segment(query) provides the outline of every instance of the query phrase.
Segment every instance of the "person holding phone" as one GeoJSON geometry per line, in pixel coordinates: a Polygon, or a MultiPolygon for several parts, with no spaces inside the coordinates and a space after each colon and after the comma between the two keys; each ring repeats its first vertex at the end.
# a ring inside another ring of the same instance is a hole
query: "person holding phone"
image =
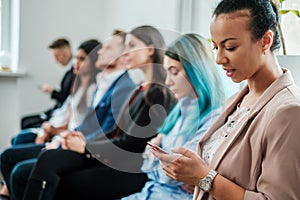
{"type": "Polygon", "coordinates": [[[199,142],[197,154],[183,148],[174,149],[173,152],[182,155],[174,162],[174,156],[159,153],[152,151],[160,160],[167,175],[175,180],[182,181],[188,184],[196,185],[194,200],[206,199],[241,200],[266,199],[300,199],[299,187],[300,183],[300,155],[299,135],[300,125],[299,121],[300,115],[300,89],[295,83],[289,70],[280,67],[274,52],[280,45],[279,35],[277,30],[278,18],[278,10],[271,0],[224,0],[219,3],[214,12],[210,28],[213,44],[217,53],[217,63],[221,64],[227,76],[237,83],[246,80],[247,84],[240,92],[228,100],[224,112],[206,134],[199,142]]]}
{"type": "MultiPolygon", "coordinates": [[[[124,63],[130,71],[139,68],[144,72],[145,77],[144,82],[137,87],[127,98],[120,98],[125,103],[117,118],[116,127],[98,136],[91,139],[84,138],[83,134],[77,131],[73,131],[65,137],[63,149],[51,149],[41,153],[34,167],[31,172],[23,198],[24,200],[47,199],[114,199],[126,196],[139,190],[144,184],[146,180],[146,175],[140,172],[142,154],[145,148],[147,141],[156,136],[157,130],[162,124],[167,114],[173,107],[176,101],[164,85],[165,75],[165,71],[162,66],[163,56],[163,49],[165,45],[162,35],[157,29],[151,26],[141,26],[135,28],[126,35],[125,44],[125,53],[120,52],[118,58],[124,56],[124,63]]],[[[115,92],[112,97],[111,104],[116,100],[120,100],[115,92]]],[[[108,47],[106,51],[111,50],[108,47]]]]}
{"type": "Polygon", "coordinates": [[[90,39],[80,44],[75,58],[76,58],[73,69],[73,72],[76,76],[74,84],[71,89],[71,93],[59,109],[58,107],[53,113],[52,116],[49,120],[42,123],[41,127],[35,128],[23,129],[13,138],[12,142],[12,146],[29,143],[43,144],[43,143],[51,141],[54,136],[58,135],[62,132],[68,130],[72,130],[76,127],[79,126],[84,117],[86,112],[91,104],[93,95],[96,88],[96,76],[99,71],[95,65],[98,55],[91,51],[96,51],[96,49],[100,49],[102,45],[100,42],[94,39],[90,39]]]}
{"type": "MultiPolygon", "coordinates": [[[[121,62],[119,55],[123,52],[126,33],[122,31],[115,30],[112,37],[104,43],[101,49],[95,48],[88,56],[96,57],[96,60],[91,58],[97,69],[106,69],[96,75],[97,88],[93,96],[91,104],[80,125],[75,128],[75,129],[85,135],[87,142],[98,135],[104,134],[104,132],[111,131],[116,126],[115,117],[121,110],[124,101],[131,92],[136,86],[131,77],[121,62]]],[[[7,149],[5,152],[1,154],[1,172],[7,176],[11,182],[11,193],[14,199],[23,199],[23,195],[26,184],[31,171],[41,150],[45,145],[24,145],[17,147],[7,149]]],[[[50,166],[52,165],[56,166],[60,163],[67,163],[73,166],[75,166],[72,155],[70,152],[71,155],[65,156],[63,158],[57,157],[59,161],[44,163],[50,166]]],[[[46,144],[46,149],[54,149],[58,147],[61,138],[57,138],[60,140],[53,139],[51,143],[46,144]]],[[[68,134],[76,131],[74,130],[70,130],[61,134],[63,139],[68,134]]],[[[80,56],[78,54],[78,60],[80,60],[80,56]]],[[[78,183],[82,183],[81,179],[78,183]]],[[[80,187],[78,191],[82,191],[80,187]]]]}
{"type": "Polygon", "coordinates": [[[182,182],[176,181],[166,176],[159,164],[159,160],[148,150],[151,149],[162,154],[171,153],[171,149],[175,147],[184,146],[192,151],[196,150],[196,145],[199,140],[219,115],[219,107],[223,104],[224,96],[223,88],[218,75],[217,68],[213,61],[213,54],[207,40],[196,34],[185,34],[180,37],[167,48],[164,58],[164,65],[167,75],[165,83],[174,94],[179,101],[167,117],[163,125],[159,131],[161,133],[148,144],[150,148],[146,148],[144,155],[145,158],[143,163],[142,170],[147,173],[148,180],[141,192],[128,196],[121,200],[136,200],[179,199],[183,200],[192,198],[192,188],[182,182]]]}

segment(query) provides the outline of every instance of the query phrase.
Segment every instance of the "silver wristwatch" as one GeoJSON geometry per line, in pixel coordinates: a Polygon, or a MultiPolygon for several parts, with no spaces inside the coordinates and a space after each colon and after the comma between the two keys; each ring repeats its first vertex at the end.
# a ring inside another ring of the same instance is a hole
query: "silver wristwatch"
{"type": "Polygon", "coordinates": [[[200,189],[204,191],[205,192],[209,192],[211,190],[213,181],[216,176],[218,173],[218,172],[212,169],[211,169],[207,176],[203,178],[200,180],[199,185],[200,189]]]}

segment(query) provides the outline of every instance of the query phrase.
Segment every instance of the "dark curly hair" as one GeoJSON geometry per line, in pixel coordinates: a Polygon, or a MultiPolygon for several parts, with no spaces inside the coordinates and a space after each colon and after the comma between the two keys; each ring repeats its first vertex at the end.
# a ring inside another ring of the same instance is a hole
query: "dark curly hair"
{"type": "Polygon", "coordinates": [[[267,30],[272,30],[274,34],[273,39],[273,43],[269,50],[273,51],[280,48],[280,43],[279,34],[277,26],[279,19],[278,11],[276,5],[270,0],[222,0],[217,6],[214,11],[213,16],[217,17],[221,14],[226,14],[231,13],[242,10],[250,10],[250,22],[248,25],[250,31],[251,31],[253,39],[257,40],[261,39],[267,30]]]}

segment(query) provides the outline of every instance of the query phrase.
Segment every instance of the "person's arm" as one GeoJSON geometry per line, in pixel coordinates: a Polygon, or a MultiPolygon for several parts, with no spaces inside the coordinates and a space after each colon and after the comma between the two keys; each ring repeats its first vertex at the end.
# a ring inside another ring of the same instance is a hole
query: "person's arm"
{"type": "Polygon", "coordinates": [[[127,72],[125,72],[113,83],[97,105],[95,113],[93,115],[89,115],[89,118],[85,118],[83,122],[76,130],[83,132],[87,139],[88,140],[102,140],[102,135],[104,134],[108,135],[113,134],[116,128],[116,122],[119,116],[122,111],[122,108],[125,104],[129,94],[134,90],[135,86],[129,77],[127,72]],[[89,127],[85,126],[89,123],[89,127]]]}
{"type": "Polygon", "coordinates": [[[101,141],[94,141],[88,142],[86,148],[92,153],[101,155],[101,158],[110,158],[114,159],[116,155],[120,154],[120,151],[124,151],[130,152],[141,153],[143,152],[147,142],[148,141],[157,134],[157,130],[161,125],[164,120],[164,114],[168,113],[172,107],[172,105],[175,103],[165,99],[165,96],[162,90],[155,88],[154,90],[148,91],[147,95],[154,96],[150,93],[155,93],[156,98],[151,99],[151,104],[154,105],[160,104],[161,106],[165,108],[166,113],[159,113],[161,107],[157,107],[155,108],[147,104],[143,93],[136,97],[129,110],[125,111],[128,107],[121,113],[126,113],[125,117],[123,117],[120,124],[118,124],[119,128],[117,136],[115,135],[116,131],[109,133],[110,135],[105,134],[105,139],[103,136],[101,141]],[[150,107],[151,109],[150,115],[149,113],[150,107]]]}
{"type": "Polygon", "coordinates": [[[52,127],[53,127],[51,123],[47,121],[46,121],[41,125],[41,129],[38,132],[37,137],[35,139],[35,143],[38,144],[43,144],[45,142],[49,141],[50,139],[52,127]]]}
{"type": "MultiPolygon", "coordinates": [[[[219,174],[215,177],[210,194],[216,199],[232,200],[275,199],[300,199],[300,195],[298,188],[300,181],[300,156],[299,158],[300,146],[298,143],[300,136],[299,132],[300,128],[300,124],[298,120],[300,117],[300,107],[297,106],[287,108],[279,109],[275,112],[273,110],[273,116],[269,116],[270,120],[265,130],[264,134],[263,141],[259,141],[266,149],[261,153],[263,161],[260,167],[261,174],[258,177],[256,185],[257,191],[251,191],[233,182],[229,179],[219,174]]],[[[178,155],[161,154],[152,150],[152,152],[161,162],[163,168],[168,176],[176,180],[191,184],[198,185],[200,180],[207,175],[211,168],[207,166],[205,162],[196,154],[184,148],[179,148],[172,151],[178,155]]]]}
{"type": "Polygon", "coordinates": [[[147,134],[151,135],[151,137],[144,137],[140,131],[141,137],[135,137],[130,134],[138,134],[136,131],[141,124],[145,124],[148,120],[148,113],[149,109],[145,108],[141,108],[135,115],[136,116],[131,115],[134,119],[130,119],[131,123],[126,122],[126,126],[123,126],[105,133],[99,137],[90,142],[88,142],[86,148],[92,153],[97,154],[101,154],[101,157],[113,157],[113,152],[117,153],[121,149],[132,152],[143,152],[147,141],[149,141],[152,137],[156,135],[157,127],[151,127],[151,126],[147,128],[147,134]],[[118,136],[116,136],[116,130],[118,129],[118,136]]]}
{"type": "Polygon", "coordinates": [[[90,119],[86,119],[85,121],[89,120],[89,124],[91,124],[88,129],[86,128],[86,124],[81,124],[76,130],[83,132],[87,139],[87,140],[100,141],[106,138],[106,137],[110,138],[114,133],[117,127],[116,123],[117,119],[122,112],[122,108],[124,105],[124,101],[126,101],[128,95],[132,91],[134,87],[133,83],[128,83],[116,86],[115,87],[112,92],[111,97],[107,97],[106,99],[102,99],[100,103],[101,107],[98,106],[94,114],[90,119]],[[92,124],[90,123],[92,119],[94,121],[92,124]]]}
{"type": "MultiPolygon", "coordinates": [[[[197,154],[187,149],[181,147],[173,150],[173,155],[167,154],[163,154],[150,150],[161,162],[161,164],[166,174],[171,178],[175,180],[183,182],[187,184],[198,186],[200,179],[204,178],[208,174],[211,169],[206,164],[197,154]]],[[[210,192],[214,197],[215,199],[232,200],[242,200],[244,197],[245,189],[232,182],[219,174],[215,178],[213,182],[212,189],[210,192]]]]}
{"type": "Polygon", "coordinates": [[[58,102],[62,104],[66,99],[69,95],[73,84],[73,82],[75,75],[73,73],[72,67],[65,75],[62,80],[61,85],[61,89],[59,90],[61,91],[53,90],[51,94],[51,98],[56,100],[58,102]]]}
{"type": "MultiPolygon", "coordinates": [[[[168,144],[169,148],[175,148],[169,145],[173,143],[178,147],[181,146],[194,152],[196,152],[196,150],[198,143],[211,126],[212,124],[217,118],[220,114],[220,110],[215,110],[203,117],[201,119],[198,123],[198,130],[195,130],[195,133],[194,133],[189,136],[184,136],[185,140],[182,138],[183,136],[179,137],[180,144],[177,140],[177,142],[167,141],[166,144],[168,144]]],[[[155,167],[159,170],[154,170],[150,172],[153,173],[153,177],[159,177],[159,182],[160,182],[172,185],[182,185],[182,182],[178,181],[176,181],[173,179],[167,176],[161,168],[161,166],[157,166],[155,167]]],[[[189,188],[193,188],[191,186],[183,185],[183,188],[187,188],[190,192],[189,188]]],[[[175,139],[174,137],[170,139],[176,141],[176,137],[175,139]]],[[[191,120],[188,116],[186,120],[191,120]]],[[[151,152],[149,152],[151,155],[155,157],[151,152]]],[[[157,165],[158,163],[159,162],[154,163],[157,165]]],[[[170,149],[168,150],[171,151],[170,149]]]]}
{"type": "Polygon", "coordinates": [[[300,158],[299,154],[300,150],[300,146],[298,142],[300,139],[299,129],[300,131],[300,125],[299,121],[300,117],[300,106],[297,104],[292,105],[288,102],[286,102],[277,107],[277,110],[272,110],[273,116],[269,116],[270,120],[266,125],[263,141],[261,141],[261,145],[265,148],[262,154],[262,160],[261,170],[262,172],[257,182],[257,188],[258,192],[250,191],[246,191],[245,196],[245,200],[258,199],[300,199],[299,184],[300,186],[300,158]]]}
{"type": "Polygon", "coordinates": [[[69,108],[68,115],[64,123],[60,126],[56,127],[52,126],[51,129],[50,134],[52,137],[58,135],[63,132],[68,130],[68,126],[72,115],[73,114],[71,106],[69,108]]]}

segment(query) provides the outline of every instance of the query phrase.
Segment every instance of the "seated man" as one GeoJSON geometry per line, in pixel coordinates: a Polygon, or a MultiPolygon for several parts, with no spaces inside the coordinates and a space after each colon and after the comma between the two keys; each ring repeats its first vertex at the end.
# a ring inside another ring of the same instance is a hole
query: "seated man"
{"type": "Polygon", "coordinates": [[[46,111],[39,114],[32,115],[23,117],[21,121],[21,129],[37,127],[40,127],[43,122],[49,120],[53,113],[55,109],[61,107],[62,105],[69,95],[75,76],[73,72],[73,68],[72,57],[71,47],[69,41],[63,38],[61,38],[54,41],[49,47],[52,51],[52,53],[58,63],[62,65],[63,67],[68,69],[63,78],[60,84],[60,90],[55,90],[51,85],[45,84],[41,87],[42,91],[51,95],[51,99],[57,101],[54,107],[46,111]]]}
{"type": "MultiPolygon", "coordinates": [[[[124,66],[119,63],[117,56],[121,54],[124,48],[125,32],[114,36],[106,42],[98,53],[99,55],[96,65],[98,68],[108,67],[97,76],[98,84],[97,92],[94,96],[92,105],[87,112],[80,126],[75,129],[81,132],[85,135],[87,140],[102,134],[102,133],[112,129],[115,127],[115,119],[120,111],[124,101],[134,88],[135,86],[127,71],[124,70],[124,66]],[[109,61],[114,60],[114,63],[109,61]]],[[[45,147],[45,145],[23,145],[22,146],[18,146],[6,150],[1,156],[1,171],[9,187],[10,194],[17,199],[21,199],[23,194],[24,186],[22,183],[26,182],[31,168],[34,164],[35,160],[41,149],[45,147]],[[12,183],[8,183],[11,179],[12,183]]]]}
{"type": "Polygon", "coordinates": [[[92,140],[86,140],[82,133],[74,131],[65,137],[65,142],[64,149],[53,149],[41,152],[28,180],[26,190],[24,194],[24,200],[51,199],[115,199],[137,191],[144,185],[146,178],[145,173],[140,173],[140,166],[142,159],[141,155],[148,140],[157,134],[157,130],[162,124],[167,114],[172,108],[174,104],[174,99],[171,91],[166,88],[164,84],[166,74],[162,66],[163,51],[160,50],[164,47],[164,42],[162,37],[158,30],[150,26],[142,26],[135,29],[126,36],[126,46],[125,61],[127,69],[141,69],[145,75],[144,81],[125,102],[127,102],[122,110],[117,122],[117,129],[109,131],[92,140]],[[69,190],[63,190],[65,197],[60,196],[56,196],[61,183],[65,184],[69,190]],[[80,175],[70,182],[66,181],[66,176],[73,177],[75,173],[80,175]],[[74,188],[75,181],[80,186],[78,190],[74,188]],[[89,181],[83,183],[83,180],[89,181]]]}
{"type": "MultiPolygon", "coordinates": [[[[80,44],[78,48],[75,65],[74,64],[73,72],[77,79],[77,84],[74,84],[72,88],[69,96],[63,103],[60,108],[55,109],[49,121],[45,121],[40,128],[30,128],[24,129],[15,136],[12,141],[12,145],[24,144],[27,143],[44,143],[44,141],[50,139],[50,135],[51,136],[55,134],[53,130],[66,129],[66,128],[73,129],[81,122],[87,109],[91,103],[91,99],[95,90],[96,84],[96,75],[98,71],[95,66],[95,63],[97,59],[97,53],[91,53],[92,49],[101,48],[101,44],[96,40],[92,39],[84,42],[80,44]],[[76,116],[76,118],[72,117],[71,113],[76,116]],[[78,59],[81,58],[86,58],[84,59],[78,59]]],[[[6,185],[3,180],[2,187],[0,193],[4,197],[8,195],[8,190],[6,185]]],[[[55,45],[61,45],[65,44],[66,40],[59,40],[55,45]]]]}

